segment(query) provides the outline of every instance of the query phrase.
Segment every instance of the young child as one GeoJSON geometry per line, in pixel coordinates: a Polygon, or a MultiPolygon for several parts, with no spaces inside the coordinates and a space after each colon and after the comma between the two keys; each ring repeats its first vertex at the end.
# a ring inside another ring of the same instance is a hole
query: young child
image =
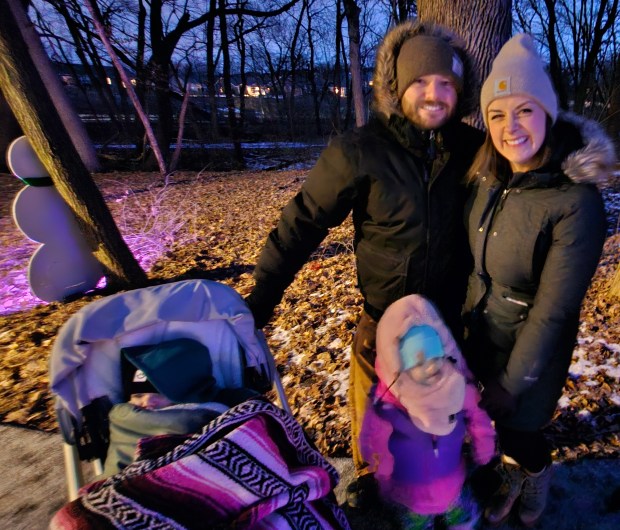
{"type": "Polygon", "coordinates": [[[414,530],[433,529],[436,516],[442,515],[448,528],[461,530],[474,528],[479,518],[479,509],[472,495],[464,485],[466,474],[466,463],[463,453],[464,440],[469,436],[473,458],[476,464],[487,464],[495,454],[495,435],[489,416],[478,406],[479,394],[471,379],[458,346],[433,305],[421,295],[411,295],[397,301],[386,310],[377,327],[377,356],[375,365],[378,381],[370,397],[371,403],[362,426],[359,442],[362,453],[378,483],[381,498],[389,505],[402,528],[414,530]]]}

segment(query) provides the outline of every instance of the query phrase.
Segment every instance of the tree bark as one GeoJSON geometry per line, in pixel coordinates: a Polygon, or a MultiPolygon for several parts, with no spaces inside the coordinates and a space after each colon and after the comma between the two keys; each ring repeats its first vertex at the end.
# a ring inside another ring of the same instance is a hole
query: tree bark
{"type": "Polygon", "coordinates": [[[616,270],[615,274],[609,286],[609,294],[611,299],[620,300],[620,264],[616,270]]]}
{"type": "Polygon", "coordinates": [[[228,121],[230,129],[230,134],[233,145],[235,162],[242,168],[244,165],[244,157],[241,144],[236,115],[234,99],[232,89],[230,52],[229,47],[227,22],[225,12],[225,0],[220,0],[220,26],[223,66],[223,76],[224,86],[228,115],[228,121]]]}
{"type": "MultiPolygon", "coordinates": [[[[418,13],[420,20],[440,24],[449,28],[466,41],[467,48],[471,55],[478,78],[475,89],[479,91],[482,83],[490,72],[493,60],[503,45],[511,36],[512,12],[512,0],[418,0],[418,13]]],[[[482,119],[478,111],[476,116],[467,120],[482,129],[482,119]]]]}
{"type": "MultiPolygon", "coordinates": [[[[0,91],[0,124],[2,124],[0,128],[0,153],[4,154],[13,140],[23,134],[17,121],[14,116],[8,103],[0,91]]],[[[0,172],[9,172],[4,155],[0,157],[0,172]]]]}
{"type": "Polygon", "coordinates": [[[18,122],[50,176],[60,194],[72,210],[95,256],[106,269],[109,286],[115,288],[138,287],[146,282],[146,275],[126,245],[100,193],[74,147],[46,90],[26,47],[14,17],[7,3],[0,2],[0,87],[18,122]]]}
{"type": "Polygon", "coordinates": [[[42,45],[38,34],[19,0],[7,0],[8,5],[16,21],[31,57],[53,103],[58,111],[61,120],[86,168],[91,172],[99,171],[100,166],[95,149],[82,122],[74,108],[57,74],[54,70],[50,60],[42,45]]]}
{"type": "Polygon", "coordinates": [[[348,25],[349,47],[349,57],[351,77],[352,93],[354,107],[356,126],[363,126],[366,122],[366,110],[364,102],[360,55],[360,34],[359,19],[360,9],[355,0],[344,0],[344,9],[348,25]]]}

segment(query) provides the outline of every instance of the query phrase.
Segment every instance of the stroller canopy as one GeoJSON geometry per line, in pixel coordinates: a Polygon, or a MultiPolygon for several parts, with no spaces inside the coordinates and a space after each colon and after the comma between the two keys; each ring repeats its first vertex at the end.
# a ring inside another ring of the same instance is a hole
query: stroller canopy
{"type": "Polygon", "coordinates": [[[91,303],[72,316],[61,328],[52,350],[50,365],[50,381],[52,392],[56,395],[59,409],[63,409],[80,422],[80,410],[98,397],[108,396],[113,404],[124,400],[120,373],[120,350],[125,347],[157,344],[174,339],[191,338],[207,346],[213,365],[213,375],[218,384],[225,388],[243,387],[243,371],[245,367],[253,367],[269,381],[273,381],[275,365],[263,334],[255,328],[253,317],[243,298],[232,288],[217,282],[206,280],[188,280],[119,293],[91,303]]]}

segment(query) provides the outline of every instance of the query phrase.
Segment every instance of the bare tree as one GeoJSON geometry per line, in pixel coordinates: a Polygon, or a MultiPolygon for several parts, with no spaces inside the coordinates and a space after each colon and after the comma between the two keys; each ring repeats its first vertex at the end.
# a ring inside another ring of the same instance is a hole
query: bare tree
{"type": "Polygon", "coordinates": [[[225,13],[225,0],[220,0],[220,29],[223,63],[223,73],[224,89],[228,113],[228,121],[230,129],[231,138],[233,142],[235,157],[235,161],[242,167],[244,163],[244,160],[239,133],[231,81],[231,66],[229,46],[227,20],[225,13]]]}
{"type": "Polygon", "coordinates": [[[319,136],[322,134],[322,128],[320,114],[320,107],[321,99],[317,85],[316,58],[313,28],[313,21],[314,19],[312,9],[314,2],[311,2],[306,11],[306,26],[309,55],[308,62],[308,79],[312,96],[313,108],[316,132],[319,136]]]}
{"type": "Polygon", "coordinates": [[[72,81],[95,119],[100,124],[99,115],[106,114],[109,121],[113,126],[113,130],[109,132],[114,136],[122,134],[131,137],[134,122],[125,119],[123,108],[124,98],[117,104],[103,63],[100,51],[95,47],[93,39],[86,39],[80,31],[80,27],[74,23],[74,16],[69,14],[72,7],[72,2],[55,2],[54,9],[62,19],[66,27],[66,32],[59,30],[59,20],[49,16],[49,8],[44,10],[45,4],[39,3],[34,4],[31,12],[41,37],[45,40],[51,56],[57,62],[62,62],[73,77],[72,81]],[[83,76],[78,72],[75,57],[71,57],[71,51],[75,52],[79,64],[88,79],[86,83],[82,82],[83,76]],[[80,45],[73,46],[73,42],[80,45]]]}
{"type": "Polygon", "coordinates": [[[53,68],[50,60],[41,43],[40,38],[26,13],[20,0],[7,0],[8,5],[17,23],[29,53],[52,100],[57,109],[62,122],[82,160],[89,171],[98,171],[100,167],[96,152],[85,128],[62,85],[58,76],[53,68]]]}
{"type": "Polygon", "coordinates": [[[395,23],[399,23],[417,15],[417,0],[389,0],[389,12],[391,21],[395,23]]]}
{"type": "MultiPolygon", "coordinates": [[[[216,76],[216,71],[217,59],[215,53],[215,45],[214,41],[215,29],[215,18],[211,17],[206,21],[206,54],[207,76],[207,88],[209,101],[211,134],[213,138],[218,138],[218,119],[217,114],[218,110],[217,101],[216,76]]],[[[214,12],[217,7],[217,0],[209,0],[209,11],[214,12]]]]}
{"type": "Polygon", "coordinates": [[[515,10],[519,28],[535,35],[549,52],[550,74],[557,90],[561,107],[567,109],[571,108],[578,113],[594,113],[598,119],[610,96],[613,86],[600,84],[605,78],[603,71],[609,63],[613,64],[613,48],[620,25],[618,18],[618,0],[545,0],[541,2],[533,0],[515,0],[515,10]]]}
{"type": "MultiPolygon", "coordinates": [[[[170,87],[176,50],[183,39],[191,38],[197,28],[217,22],[221,23],[228,17],[248,17],[271,18],[286,12],[300,0],[277,1],[265,0],[260,9],[253,9],[248,2],[234,1],[229,3],[225,0],[208,3],[209,11],[201,2],[170,2],[163,0],[139,0],[138,5],[117,0],[96,3],[106,8],[101,13],[104,26],[113,29],[111,41],[116,54],[126,67],[135,71],[139,95],[144,103],[140,87],[146,89],[152,89],[155,108],[148,110],[158,116],[155,133],[165,158],[169,156],[169,146],[173,133],[173,102],[178,96],[170,87]],[[121,30],[125,26],[134,27],[133,18],[127,18],[132,9],[138,9],[138,28],[148,37],[143,42],[140,31],[135,35],[129,32],[123,35],[121,30]]],[[[70,0],[74,10],[64,15],[75,17],[73,21],[79,32],[87,37],[84,41],[100,42],[99,36],[92,29],[90,21],[76,21],[77,17],[83,16],[81,3],[70,0]]],[[[44,0],[60,11],[65,3],[58,0],[44,0]]],[[[76,47],[85,43],[81,41],[75,43],[76,47]]]]}
{"type": "Polygon", "coordinates": [[[114,287],[140,286],[146,282],[146,275],[127,247],[98,189],[76,151],[29,55],[16,21],[7,3],[0,1],[0,87],[15,116],[62,197],[71,208],[96,257],[106,269],[109,284],[114,287]]]}
{"type": "Polygon", "coordinates": [[[352,95],[354,104],[356,125],[361,126],[365,124],[367,120],[364,98],[362,78],[362,68],[360,56],[360,9],[355,0],[344,0],[344,10],[348,25],[349,47],[349,60],[352,83],[352,95]]]}
{"type": "Polygon", "coordinates": [[[94,0],[86,0],[84,3],[89,11],[100,38],[104,45],[118,73],[139,117],[145,128],[152,149],[159,166],[160,172],[163,177],[167,174],[167,167],[158,142],[151,126],[148,118],[134,89],[129,76],[117,56],[109,38],[101,20],[99,11],[94,0]]]}

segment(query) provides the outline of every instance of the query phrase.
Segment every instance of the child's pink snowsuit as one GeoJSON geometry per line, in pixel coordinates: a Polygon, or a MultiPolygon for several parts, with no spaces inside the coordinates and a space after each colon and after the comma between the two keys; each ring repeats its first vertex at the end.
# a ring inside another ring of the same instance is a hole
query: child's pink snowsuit
{"type": "Polygon", "coordinates": [[[477,404],[480,397],[456,343],[433,305],[420,295],[411,295],[397,301],[386,310],[377,328],[377,358],[375,366],[379,379],[363,422],[359,441],[362,454],[379,483],[382,496],[387,500],[401,504],[418,514],[440,514],[448,510],[458,497],[465,481],[466,467],[462,452],[464,439],[469,435],[474,461],[479,464],[488,463],[495,453],[495,433],[488,415],[477,404]],[[412,325],[428,325],[433,327],[440,337],[445,356],[454,361],[445,360],[441,377],[430,386],[419,384],[400,373],[399,340],[412,325]]]}

